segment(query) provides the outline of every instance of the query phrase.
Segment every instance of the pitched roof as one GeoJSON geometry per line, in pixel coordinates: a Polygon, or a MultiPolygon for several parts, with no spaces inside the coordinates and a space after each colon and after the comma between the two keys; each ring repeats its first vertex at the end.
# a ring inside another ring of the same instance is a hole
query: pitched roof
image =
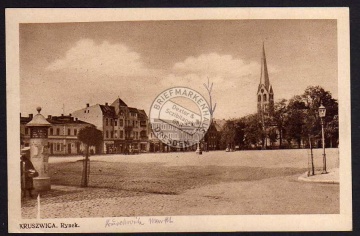
{"type": "Polygon", "coordinates": [[[128,106],[129,111],[133,113],[138,113],[138,109],[137,108],[129,107],[128,106]]]}
{"type": "Polygon", "coordinates": [[[89,124],[90,126],[90,123],[85,122],[81,120],[79,120],[71,116],[53,116],[46,119],[49,123],[54,124],[89,124]]]}
{"type": "Polygon", "coordinates": [[[110,116],[114,117],[116,115],[115,110],[115,108],[113,106],[99,105],[104,115],[110,116]]]}
{"type": "Polygon", "coordinates": [[[122,99],[118,98],[112,103],[112,106],[116,106],[114,105],[119,106],[127,106],[127,105],[122,99]]]}

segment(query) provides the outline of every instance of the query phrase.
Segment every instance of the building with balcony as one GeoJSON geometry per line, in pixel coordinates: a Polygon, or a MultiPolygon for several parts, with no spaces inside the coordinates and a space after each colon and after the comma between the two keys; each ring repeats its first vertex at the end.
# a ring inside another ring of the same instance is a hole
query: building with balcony
{"type": "Polygon", "coordinates": [[[147,152],[149,148],[148,141],[148,118],[144,110],[131,107],[129,107],[122,99],[118,98],[110,105],[106,102],[105,105],[96,104],[91,106],[87,103],[85,108],[76,111],[72,113],[73,116],[85,121],[94,125],[103,132],[103,141],[100,153],[122,153],[126,154],[130,153],[147,152]]]}

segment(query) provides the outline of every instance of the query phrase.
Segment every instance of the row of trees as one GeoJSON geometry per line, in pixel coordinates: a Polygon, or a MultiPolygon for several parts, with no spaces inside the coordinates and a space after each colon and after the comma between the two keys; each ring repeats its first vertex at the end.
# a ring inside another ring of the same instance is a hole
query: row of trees
{"type": "Polygon", "coordinates": [[[338,136],[338,101],[334,99],[329,91],[325,91],[321,86],[310,86],[305,90],[303,94],[295,96],[289,100],[282,99],[274,104],[274,110],[270,116],[264,118],[264,126],[261,118],[258,114],[253,114],[237,119],[228,120],[224,126],[221,135],[221,143],[222,147],[228,147],[233,148],[237,145],[242,149],[258,148],[268,146],[273,147],[275,142],[279,142],[279,148],[287,148],[296,146],[300,148],[303,145],[308,146],[313,142],[321,139],[321,123],[318,113],[318,109],[321,104],[325,106],[327,111],[324,119],[327,144],[330,147],[337,146],[338,136]]]}

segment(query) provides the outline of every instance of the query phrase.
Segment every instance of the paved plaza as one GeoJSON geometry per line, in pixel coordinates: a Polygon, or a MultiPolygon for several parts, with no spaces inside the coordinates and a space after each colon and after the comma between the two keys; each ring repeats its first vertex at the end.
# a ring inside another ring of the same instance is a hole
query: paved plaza
{"type": "MultiPolygon", "coordinates": [[[[105,217],[165,215],[234,215],[265,214],[333,214],[339,213],[339,184],[304,182],[297,179],[308,170],[308,161],[309,151],[305,149],[293,150],[238,151],[229,153],[224,151],[205,152],[200,156],[192,152],[180,153],[154,153],[134,155],[111,155],[91,156],[91,170],[89,188],[80,188],[82,165],[82,156],[68,157],[49,157],[49,167],[52,185],[52,190],[41,195],[41,218],[93,217],[105,217]]],[[[24,218],[36,218],[36,199],[27,199],[22,202],[22,214],[24,218]]],[[[338,163],[338,149],[327,149],[327,165],[329,170],[333,169],[338,163]]],[[[314,150],[315,167],[319,176],[322,168],[322,160],[321,149],[314,150]]]]}

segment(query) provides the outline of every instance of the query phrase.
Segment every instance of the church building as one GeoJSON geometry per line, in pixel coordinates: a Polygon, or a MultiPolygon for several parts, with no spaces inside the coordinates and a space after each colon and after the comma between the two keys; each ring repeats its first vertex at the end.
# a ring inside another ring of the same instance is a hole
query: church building
{"type": "Polygon", "coordinates": [[[279,131],[276,124],[273,123],[271,118],[272,118],[274,110],[274,92],[271,84],[270,83],[269,75],[268,71],[264,45],[263,43],[261,62],[261,68],[260,81],[257,92],[257,113],[261,122],[266,135],[263,148],[271,147],[275,147],[279,145],[278,140],[279,135],[279,131]]]}
{"type": "Polygon", "coordinates": [[[257,96],[257,112],[258,114],[261,118],[263,120],[267,117],[268,117],[272,116],[274,109],[274,94],[272,86],[270,83],[267,65],[265,51],[264,44],[263,47],[261,62],[261,69],[260,82],[258,87],[257,96]]]}

